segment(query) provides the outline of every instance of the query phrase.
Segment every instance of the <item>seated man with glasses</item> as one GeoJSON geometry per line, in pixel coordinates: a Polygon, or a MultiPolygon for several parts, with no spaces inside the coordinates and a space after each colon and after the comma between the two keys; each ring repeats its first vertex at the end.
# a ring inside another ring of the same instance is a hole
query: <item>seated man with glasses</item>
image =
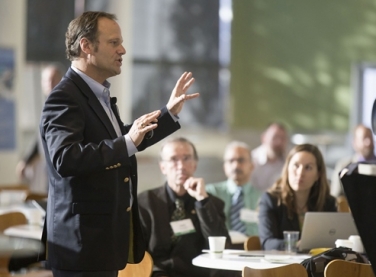
{"type": "Polygon", "coordinates": [[[258,235],[258,227],[257,223],[258,219],[258,215],[256,211],[260,197],[262,192],[251,185],[250,180],[253,169],[253,164],[250,152],[250,149],[246,143],[237,141],[233,141],[226,146],[224,156],[224,162],[223,164],[225,173],[228,179],[225,181],[218,183],[206,185],[206,191],[219,198],[225,202],[224,210],[226,217],[226,224],[229,230],[234,230],[249,236],[258,235]]]}
{"type": "Polygon", "coordinates": [[[175,138],[167,141],[162,147],[160,153],[160,170],[166,176],[167,182],[162,186],[141,193],[138,197],[141,224],[147,244],[147,249],[154,261],[153,277],[160,276],[180,277],[187,276],[210,276],[210,269],[192,266],[192,259],[201,254],[203,249],[208,249],[208,236],[226,236],[228,245],[231,243],[225,224],[225,217],[223,211],[224,205],[221,200],[213,196],[208,195],[205,189],[205,184],[202,178],[193,177],[197,167],[198,157],[195,147],[191,142],[184,138],[175,138]]]}

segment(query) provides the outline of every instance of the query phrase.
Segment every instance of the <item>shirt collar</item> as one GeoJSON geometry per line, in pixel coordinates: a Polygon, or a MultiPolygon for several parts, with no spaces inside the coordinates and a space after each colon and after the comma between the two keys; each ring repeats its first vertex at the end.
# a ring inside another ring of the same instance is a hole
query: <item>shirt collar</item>
{"type": "Polygon", "coordinates": [[[109,90],[111,85],[106,79],[102,85],[72,65],[71,67],[87,84],[94,93],[98,99],[102,100],[104,95],[104,91],[107,87],[109,90]]]}
{"type": "Polygon", "coordinates": [[[369,158],[367,158],[367,159],[360,155],[357,155],[357,161],[360,162],[374,162],[376,161],[376,157],[374,154],[369,158]]]}
{"type": "Polygon", "coordinates": [[[243,185],[239,187],[233,180],[229,179],[227,180],[227,184],[228,192],[229,190],[230,194],[234,194],[239,188],[243,190],[244,191],[245,186],[250,185],[250,183],[246,183],[243,185]]]}
{"type": "Polygon", "coordinates": [[[190,197],[188,193],[186,193],[182,196],[177,196],[176,194],[167,183],[166,181],[166,187],[168,198],[170,199],[172,203],[175,203],[176,198],[179,198],[183,200],[184,202],[184,204],[186,204],[189,198],[190,197]]]}

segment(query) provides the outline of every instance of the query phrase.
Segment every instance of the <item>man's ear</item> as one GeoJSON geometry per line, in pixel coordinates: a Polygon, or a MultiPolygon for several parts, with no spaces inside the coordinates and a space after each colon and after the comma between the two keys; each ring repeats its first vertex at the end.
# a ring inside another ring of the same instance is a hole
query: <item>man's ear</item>
{"type": "Polygon", "coordinates": [[[81,51],[88,55],[92,53],[92,46],[91,42],[86,38],[84,37],[80,39],[80,45],[81,51]]]}
{"type": "Polygon", "coordinates": [[[160,160],[159,165],[160,169],[162,174],[165,175],[166,175],[165,172],[165,163],[161,161],[160,160]]]}

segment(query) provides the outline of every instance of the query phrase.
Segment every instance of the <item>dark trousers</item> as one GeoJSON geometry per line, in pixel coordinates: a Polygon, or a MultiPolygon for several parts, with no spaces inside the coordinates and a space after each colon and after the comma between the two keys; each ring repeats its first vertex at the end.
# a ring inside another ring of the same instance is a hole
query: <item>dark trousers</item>
{"type": "Polygon", "coordinates": [[[118,271],[74,271],[60,270],[52,268],[53,276],[56,277],[117,277],[118,275],[118,271]]]}

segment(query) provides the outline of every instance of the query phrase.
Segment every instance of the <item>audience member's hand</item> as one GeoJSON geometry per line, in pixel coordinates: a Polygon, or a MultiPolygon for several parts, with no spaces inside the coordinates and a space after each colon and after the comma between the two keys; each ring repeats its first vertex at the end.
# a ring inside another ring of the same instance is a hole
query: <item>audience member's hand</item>
{"type": "Polygon", "coordinates": [[[137,147],[142,141],[143,140],[146,133],[156,128],[157,128],[157,126],[158,118],[161,112],[162,111],[158,110],[144,115],[134,121],[131,128],[128,133],[129,136],[135,145],[137,147]]]}
{"type": "Polygon", "coordinates": [[[200,201],[208,197],[208,194],[206,193],[204,180],[202,178],[198,178],[190,177],[185,181],[184,186],[188,193],[198,201],[200,201]]]}
{"type": "Polygon", "coordinates": [[[172,92],[169,100],[166,106],[169,111],[175,116],[179,114],[183,106],[185,101],[188,100],[195,98],[199,96],[199,93],[196,93],[188,95],[185,93],[194,82],[194,78],[192,78],[192,74],[193,73],[189,72],[190,73],[184,72],[177,82],[172,92]]]}
{"type": "Polygon", "coordinates": [[[21,162],[20,160],[16,166],[16,174],[19,180],[23,180],[21,179],[25,178],[25,174],[26,164],[22,159],[21,162]]]}

